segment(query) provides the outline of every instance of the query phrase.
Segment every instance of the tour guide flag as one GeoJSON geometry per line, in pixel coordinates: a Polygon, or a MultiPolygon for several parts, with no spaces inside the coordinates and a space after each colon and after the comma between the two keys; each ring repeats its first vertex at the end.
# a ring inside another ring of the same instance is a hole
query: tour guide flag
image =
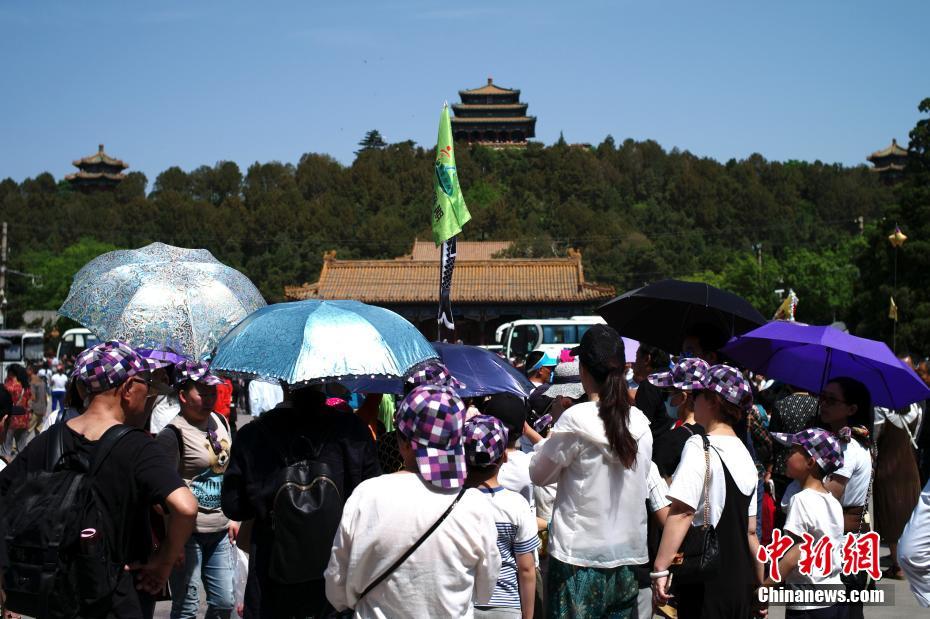
{"type": "Polygon", "coordinates": [[[440,300],[438,322],[450,330],[455,328],[451,305],[451,292],[452,278],[456,253],[456,237],[471,218],[460,187],[456,168],[448,104],[444,104],[441,114],[437,143],[437,151],[434,169],[434,187],[436,199],[432,215],[432,224],[434,239],[437,245],[442,245],[441,257],[440,300]]]}

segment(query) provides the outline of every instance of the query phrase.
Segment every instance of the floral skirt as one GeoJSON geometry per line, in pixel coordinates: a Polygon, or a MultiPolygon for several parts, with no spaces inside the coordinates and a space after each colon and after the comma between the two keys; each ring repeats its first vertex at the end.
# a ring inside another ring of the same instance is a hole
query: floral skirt
{"type": "Polygon", "coordinates": [[[614,568],[603,568],[581,567],[563,563],[550,556],[546,589],[547,605],[546,616],[552,618],[593,619],[597,618],[628,619],[635,615],[638,591],[638,582],[631,566],[622,566],[614,568]]]}

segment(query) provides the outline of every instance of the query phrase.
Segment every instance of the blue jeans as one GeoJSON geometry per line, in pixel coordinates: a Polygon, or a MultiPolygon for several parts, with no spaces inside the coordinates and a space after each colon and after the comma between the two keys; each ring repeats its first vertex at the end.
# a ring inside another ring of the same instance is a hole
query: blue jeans
{"type": "Polygon", "coordinates": [[[51,407],[51,411],[53,412],[62,408],[64,398],[66,394],[66,391],[59,391],[53,390],[51,393],[51,398],[52,402],[51,407]]]}
{"type": "Polygon", "coordinates": [[[196,619],[198,610],[200,579],[206,587],[206,598],[207,604],[206,619],[219,618],[229,618],[235,604],[233,556],[226,529],[215,533],[193,533],[185,546],[185,562],[182,567],[173,571],[170,577],[172,600],[171,619],[196,619]]]}

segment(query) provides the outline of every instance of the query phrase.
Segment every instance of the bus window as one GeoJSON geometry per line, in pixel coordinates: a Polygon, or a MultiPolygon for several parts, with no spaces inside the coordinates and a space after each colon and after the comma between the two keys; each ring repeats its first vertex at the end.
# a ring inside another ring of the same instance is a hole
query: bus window
{"type": "Polygon", "coordinates": [[[23,357],[26,362],[40,362],[44,360],[44,351],[43,338],[39,337],[29,337],[23,339],[23,357]]]}
{"type": "Polygon", "coordinates": [[[593,325],[577,325],[577,335],[578,339],[574,341],[580,343],[581,339],[584,335],[593,325]]]}
{"type": "Polygon", "coordinates": [[[518,325],[512,329],[510,340],[510,356],[524,356],[536,348],[539,336],[538,328],[534,325],[518,325]]]}
{"type": "Polygon", "coordinates": [[[5,338],[10,342],[10,345],[2,348],[2,360],[6,362],[18,362],[21,360],[22,348],[22,340],[21,336],[9,336],[5,338]]]}
{"type": "Polygon", "coordinates": [[[577,344],[579,341],[577,333],[576,325],[543,325],[543,344],[577,344]]]}

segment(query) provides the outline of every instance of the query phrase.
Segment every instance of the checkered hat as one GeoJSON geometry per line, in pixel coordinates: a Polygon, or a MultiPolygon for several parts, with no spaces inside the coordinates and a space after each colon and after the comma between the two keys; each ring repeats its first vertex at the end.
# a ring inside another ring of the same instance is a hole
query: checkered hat
{"type": "Polygon", "coordinates": [[[177,389],[181,389],[188,381],[192,381],[214,386],[222,384],[223,380],[210,372],[209,365],[206,363],[188,360],[184,360],[175,365],[173,386],[177,389]]]}
{"type": "Polygon", "coordinates": [[[397,432],[412,444],[419,472],[423,479],[439,487],[449,489],[460,488],[466,478],[466,465],[462,441],[465,418],[465,405],[452,389],[446,386],[434,385],[422,385],[415,388],[401,402],[396,413],[395,424],[397,432]]]}
{"type": "Polygon", "coordinates": [[[507,446],[508,432],[502,421],[494,416],[479,414],[466,421],[464,428],[464,442],[466,459],[469,465],[479,467],[487,466],[498,462],[504,454],[507,446]]]}
{"type": "Polygon", "coordinates": [[[85,386],[89,393],[101,393],[117,387],[133,376],[150,371],[150,367],[147,361],[126,344],[118,341],[109,341],[96,345],[83,351],[76,360],[71,376],[85,386]]]}
{"type": "Polygon", "coordinates": [[[716,392],[727,401],[743,410],[748,409],[753,403],[751,385],[736,368],[722,364],[718,364],[709,368],[702,380],[702,389],[716,392]]]}
{"type": "Polygon", "coordinates": [[[647,378],[648,382],[660,388],[673,389],[681,391],[693,391],[703,389],[703,379],[707,374],[710,366],[700,358],[682,358],[669,371],[651,374],[647,378]]]}
{"type": "Polygon", "coordinates": [[[461,389],[466,388],[464,384],[454,377],[447,367],[442,363],[437,361],[428,363],[412,373],[407,378],[405,382],[408,389],[424,385],[433,385],[446,386],[456,389],[461,389]]]}
{"type": "Polygon", "coordinates": [[[842,468],[844,461],[841,445],[838,438],[831,432],[818,428],[810,428],[794,434],[782,433],[771,433],[772,438],[781,444],[790,447],[794,445],[800,445],[817,463],[825,474],[830,474],[842,468]]]}

